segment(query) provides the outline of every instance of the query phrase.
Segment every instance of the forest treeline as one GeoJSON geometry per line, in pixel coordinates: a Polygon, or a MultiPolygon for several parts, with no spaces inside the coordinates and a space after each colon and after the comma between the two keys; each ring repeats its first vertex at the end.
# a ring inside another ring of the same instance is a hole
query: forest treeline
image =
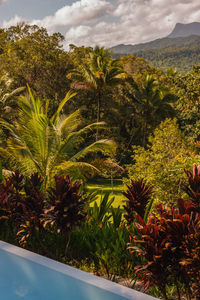
{"type": "Polygon", "coordinates": [[[188,72],[192,70],[193,66],[199,64],[200,60],[200,51],[199,53],[200,37],[193,35],[192,36],[173,38],[164,38],[160,39],[144,44],[140,44],[132,46],[130,45],[117,46],[110,49],[113,51],[113,58],[119,58],[123,56],[128,56],[132,54],[136,57],[140,57],[148,60],[151,65],[156,68],[159,68],[166,72],[168,68],[175,68],[179,71],[184,72],[188,72]]]}
{"type": "Polygon", "coordinates": [[[199,46],[195,46],[189,47],[186,46],[184,47],[165,48],[158,50],[151,50],[143,51],[135,53],[135,57],[141,57],[148,60],[152,65],[153,66],[157,68],[161,68],[163,71],[167,71],[167,69],[172,67],[175,68],[180,71],[184,72],[188,72],[192,70],[192,67],[200,62],[200,55],[199,46]]]}

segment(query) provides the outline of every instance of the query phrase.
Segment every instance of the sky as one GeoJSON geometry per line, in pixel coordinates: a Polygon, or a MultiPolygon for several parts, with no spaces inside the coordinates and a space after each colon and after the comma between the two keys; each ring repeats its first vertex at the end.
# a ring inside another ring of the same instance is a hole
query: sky
{"type": "Polygon", "coordinates": [[[93,46],[97,45],[107,47],[111,47],[120,44],[135,44],[149,41],[167,36],[173,29],[176,23],[181,23],[200,22],[200,0],[103,0],[0,0],[0,27],[8,27],[24,21],[32,25],[35,24],[46,28],[50,34],[54,32],[61,32],[65,38],[64,46],[67,50],[68,44],[74,44],[78,46],[93,46]]]}

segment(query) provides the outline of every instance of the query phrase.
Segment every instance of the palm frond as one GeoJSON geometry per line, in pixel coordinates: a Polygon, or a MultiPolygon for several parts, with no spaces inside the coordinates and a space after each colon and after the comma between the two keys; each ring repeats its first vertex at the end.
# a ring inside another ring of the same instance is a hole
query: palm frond
{"type": "Polygon", "coordinates": [[[60,136],[65,137],[69,135],[72,132],[77,129],[81,122],[81,117],[80,110],[76,110],[76,111],[68,116],[67,117],[63,115],[63,116],[59,118],[57,125],[58,134],[60,134],[60,136]]]}
{"type": "Polygon", "coordinates": [[[43,107],[41,102],[39,98],[40,97],[36,97],[30,88],[28,84],[27,86],[30,98],[30,101],[28,97],[27,100],[29,100],[29,104],[31,107],[33,111],[33,113],[38,114],[42,114],[43,112],[43,107]]]}
{"type": "Polygon", "coordinates": [[[64,161],[56,167],[58,173],[61,174],[67,174],[74,178],[88,178],[100,173],[100,172],[96,167],[91,164],[84,162],[78,162],[64,161]]]}
{"type": "Polygon", "coordinates": [[[70,161],[76,161],[80,159],[85,157],[86,155],[90,153],[101,152],[102,154],[114,156],[116,152],[116,144],[114,141],[106,139],[101,139],[103,140],[99,140],[86,147],[77,153],[72,157],[71,157],[70,161]]]}
{"type": "Polygon", "coordinates": [[[65,97],[61,102],[57,110],[53,116],[52,115],[51,122],[56,126],[58,119],[60,113],[63,107],[66,103],[68,101],[77,94],[75,93],[70,92],[72,91],[68,91],[65,97]]]}

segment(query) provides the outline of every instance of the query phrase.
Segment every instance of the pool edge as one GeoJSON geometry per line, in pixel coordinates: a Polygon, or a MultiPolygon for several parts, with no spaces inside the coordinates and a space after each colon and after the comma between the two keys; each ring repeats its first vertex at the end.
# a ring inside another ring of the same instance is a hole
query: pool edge
{"type": "Polygon", "coordinates": [[[31,261],[37,263],[66,275],[77,279],[102,289],[108,291],[126,298],[130,300],[152,300],[158,299],[153,297],[121,285],[110,281],[106,279],[102,278],[86,272],[54,260],[19,247],[13,245],[0,240],[0,249],[21,257],[31,261]]]}

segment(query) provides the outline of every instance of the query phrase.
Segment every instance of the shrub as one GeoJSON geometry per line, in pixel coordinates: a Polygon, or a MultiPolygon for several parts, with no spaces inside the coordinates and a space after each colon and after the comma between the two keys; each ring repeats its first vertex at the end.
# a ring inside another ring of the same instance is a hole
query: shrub
{"type": "Polygon", "coordinates": [[[95,200],[94,205],[89,208],[88,212],[89,222],[93,224],[97,224],[97,225],[102,227],[102,225],[108,223],[109,219],[110,221],[111,216],[110,211],[111,213],[112,203],[114,202],[114,198],[113,196],[110,200],[109,195],[109,193],[107,193],[103,196],[102,196],[100,201],[99,206],[95,200]]]}
{"type": "Polygon", "coordinates": [[[124,216],[128,223],[129,224],[134,221],[136,212],[142,219],[144,218],[146,209],[150,199],[151,199],[153,187],[149,187],[146,183],[146,180],[143,179],[136,181],[131,180],[131,184],[127,185],[127,191],[122,193],[128,200],[125,201],[126,204],[123,206],[126,212],[124,216]]]}
{"type": "Polygon", "coordinates": [[[199,201],[200,177],[199,168],[195,164],[193,168],[193,174],[185,169],[188,179],[188,186],[183,186],[184,189],[191,198],[188,203],[182,199],[178,199],[178,209],[173,209],[164,208],[161,204],[157,206],[157,215],[151,215],[146,224],[138,214],[135,226],[137,230],[137,234],[132,234],[132,239],[129,248],[131,252],[136,252],[145,257],[147,264],[136,267],[136,273],[141,272],[143,281],[146,288],[157,284],[165,299],[167,299],[166,288],[167,284],[172,283],[176,285],[179,298],[181,300],[180,287],[180,283],[184,284],[188,295],[193,295],[198,299],[200,292],[199,282],[200,278],[200,224],[199,201]]]}
{"type": "Polygon", "coordinates": [[[48,206],[45,210],[45,218],[46,220],[44,224],[46,228],[47,223],[55,227],[58,233],[60,233],[67,238],[67,241],[65,254],[66,254],[70,239],[70,233],[75,226],[79,226],[86,220],[87,212],[85,208],[87,202],[87,198],[80,190],[81,184],[77,181],[73,183],[71,178],[68,176],[61,176],[59,177],[55,176],[55,187],[48,190],[48,206]]]}
{"type": "Polygon", "coordinates": [[[90,270],[92,265],[96,274],[106,274],[108,279],[116,280],[116,276],[128,277],[133,276],[134,271],[133,266],[135,263],[136,256],[130,255],[126,250],[129,239],[129,233],[126,229],[126,227],[122,221],[122,216],[123,210],[119,207],[117,208],[111,207],[115,197],[110,197],[110,193],[106,193],[101,199],[99,203],[95,201],[94,205],[89,208],[87,222],[85,222],[81,228],[76,228],[71,235],[71,241],[69,247],[68,256],[75,261],[75,263],[79,265],[81,259],[90,270]]]}
{"type": "Polygon", "coordinates": [[[29,177],[25,177],[17,171],[4,181],[6,182],[0,184],[0,210],[1,232],[1,237],[5,240],[14,243],[18,243],[31,249],[54,258],[56,256],[60,258],[60,251],[52,244],[57,243],[64,244],[68,238],[67,249],[69,241],[70,233],[76,226],[80,226],[86,219],[87,211],[85,206],[88,198],[87,194],[80,191],[81,185],[77,180],[74,184],[69,176],[55,177],[55,187],[50,188],[47,195],[43,191],[43,182],[38,173],[33,174],[29,177]],[[48,251],[52,247],[53,252],[48,251]],[[47,226],[49,224],[52,226],[47,226]]]}
{"type": "Polygon", "coordinates": [[[167,119],[160,124],[158,128],[154,131],[153,135],[149,137],[149,144],[147,148],[139,147],[133,147],[133,157],[134,163],[127,166],[130,181],[131,180],[138,180],[142,178],[146,179],[148,184],[154,186],[155,199],[154,203],[155,205],[159,203],[159,199],[162,199],[162,203],[166,203],[170,202],[176,205],[175,197],[182,197],[183,193],[180,187],[180,183],[184,181],[183,168],[186,167],[190,167],[193,162],[196,158],[191,145],[189,143],[179,128],[176,120],[167,119]]]}
{"type": "Polygon", "coordinates": [[[86,264],[91,271],[90,265],[94,266],[94,271],[98,274],[106,274],[108,279],[112,279],[116,276],[122,276],[125,278],[129,278],[134,275],[134,267],[135,263],[139,261],[136,255],[134,256],[127,251],[126,250],[129,239],[129,234],[125,226],[121,225],[119,227],[115,227],[114,223],[110,222],[103,223],[101,227],[96,223],[94,224],[86,222],[81,228],[76,228],[71,234],[71,239],[68,252],[68,257],[73,260],[74,263],[80,267],[80,262],[84,261],[85,266],[86,264]]]}
{"type": "Polygon", "coordinates": [[[6,222],[10,228],[11,231],[15,231],[16,225],[21,223],[21,216],[23,215],[25,207],[24,204],[22,192],[24,186],[23,179],[24,179],[23,175],[20,175],[18,171],[14,172],[10,177],[5,180],[5,183],[1,183],[0,186],[0,220],[4,223],[6,222]]]}
{"type": "MultiPolygon", "coordinates": [[[[37,245],[40,241],[41,236],[40,235],[44,230],[42,225],[45,203],[45,196],[42,190],[42,185],[43,183],[40,176],[36,173],[32,175],[31,174],[30,178],[26,178],[24,185],[23,204],[23,214],[21,218],[20,230],[16,234],[21,238],[19,242],[23,245],[27,243],[30,239],[34,238],[39,235],[39,236],[36,240],[37,245]]],[[[33,245],[33,240],[29,242],[33,245]]]]}

